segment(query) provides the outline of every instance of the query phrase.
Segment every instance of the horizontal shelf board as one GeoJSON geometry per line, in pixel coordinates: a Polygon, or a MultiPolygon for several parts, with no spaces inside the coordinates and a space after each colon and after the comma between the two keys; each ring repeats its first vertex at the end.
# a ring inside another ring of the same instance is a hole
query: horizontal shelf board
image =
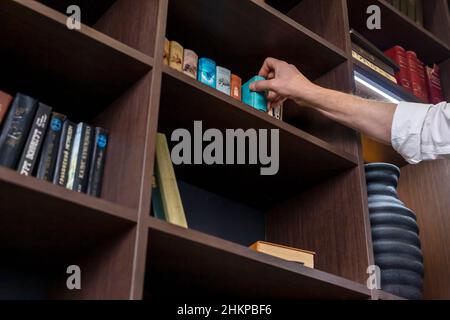
{"type": "Polygon", "coordinates": [[[381,290],[375,290],[374,293],[374,300],[407,300],[407,299],[391,294],[381,290]]]}
{"type": "Polygon", "coordinates": [[[205,298],[212,297],[216,299],[222,297],[261,299],[366,299],[370,298],[370,292],[365,286],[334,275],[317,270],[304,267],[296,263],[286,261],[267,255],[255,252],[249,248],[192,230],[180,228],[163,221],[149,217],[149,243],[147,259],[147,274],[145,290],[157,299],[167,296],[193,297],[197,296],[205,298]]]}
{"type": "Polygon", "coordinates": [[[77,250],[124,229],[133,226],[137,220],[137,212],[94,197],[72,191],[32,177],[21,176],[15,171],[0,166],[0,245],[2,252],[10,250],[14,252],[32,252],[38,250],[55,253],[77,250]]]}
{"type": "Polygon", "coordinates": [[[169,1],[168,30],[167,35],[169,39],[178,41],[186,48],[196,51],[200,57],[205,56],[213,59],[220,65],[230,69],[245,81],[258,73],[265,58],[272,57],[285,60],[299,67],[306,76],[315,79],[347,60],[347,56],[343,51],[270,6],[259,0],[192,0],[188,1],[169,1]]]}
{"type": "Polygon", "coordinates": [[[279,171],[277,175],[271,176],[260,176],[260,165],[183,165],[175,166],[177,177],[187,182],[198,186],[210,191],[217,192],[256,206],[265,205],[280,199],[288,197],[306,187],[358,165],[356,157],[340,150],[325,142],[307,133],[288,124],[273,118],[262,112],[252,108],[175,70],[165,66],[163,70],[163,76],[159,124],[159,131],[166,133],[170,145],[170,138],[173,131],[178,128],[184,128],[193,131],[194,121],[198,120],[202,121],[204,131],[209,128],[216,128],[223,132],[227,129],[279,129],[280,142],[279,159],[279,171]]]}
{"type": "Polygon", "coordinates": [[[348,2],[349,10],[350,25],[370,41],[382,50],[386,50],[395,45],[399,45],[403,47],[407,50],[415,51],[420,59],[427,64],[442,62],[450,57],[450,46],[437,37],[402,14],[385,0],[353,0],[348,2]],[[367,7],[375,4],[380,6],[382,14],[382,28],[379,30],[369,30],[366,25],[368,16],[366,13],[367,7]]]}
{"type": "Polygon", "coordinates": [[[0,37],[2,41],[2,49],[0,53],[3,79],[0,83],[1,89],[13,93],[21,91],[57,108],[61,112],[66,112],[74,118],[98,113],[102,107],[107,105],[151,69],[153,59],[85,25],[80,30],[70,31],[66,25],[66,16],[38,2],[27,0],[5,0],[0,2],[0,37]]]}

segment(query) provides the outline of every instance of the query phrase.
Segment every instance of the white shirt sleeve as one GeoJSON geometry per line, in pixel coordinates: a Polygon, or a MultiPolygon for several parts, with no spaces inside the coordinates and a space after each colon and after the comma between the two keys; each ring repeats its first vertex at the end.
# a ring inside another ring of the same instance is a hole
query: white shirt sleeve
{"type": "Polygon", "coordinates": [[[405,158],[410,163],[415,164],[425,160],[432,160],[442,158],[450,158],[450,104],[445,102],[435,105],[400,102],[395,112],[392,127],[392,144],[395,150],[405,158]]]}

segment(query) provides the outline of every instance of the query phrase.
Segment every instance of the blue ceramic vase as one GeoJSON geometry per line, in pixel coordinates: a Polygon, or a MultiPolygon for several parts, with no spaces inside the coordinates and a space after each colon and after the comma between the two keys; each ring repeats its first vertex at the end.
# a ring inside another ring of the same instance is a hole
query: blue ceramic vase
{"type": "Polygon", "coordinates": [[[381,284],[382,290],[407,299],[422,300],[422,289],[424,269],[419,232],[415,214],[398,199],[397,186],[400,173],[399,168],[391,164],[381,163],[373,163],[365,166],[368,194],[368,198],[375,263],[381,270],[381,284]]]}

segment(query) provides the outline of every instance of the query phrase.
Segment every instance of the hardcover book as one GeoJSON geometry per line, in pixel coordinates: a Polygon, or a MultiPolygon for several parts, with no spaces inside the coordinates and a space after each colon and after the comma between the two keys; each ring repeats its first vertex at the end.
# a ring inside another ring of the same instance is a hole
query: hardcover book
{"type": "Polygon", "coordinates": [[[197,79],[198,55],[193,51],[188,49],[184,49],[183,68],[183,73],[194,79],[197,79]]]}
{"type": "Polygon", "coordinates": [[[12,97],[12,96],[5,92],[1,91],[0,92],[0,127],[1,129],[1,125],[8,111],[13,98],[12,97]]]}
{"type": "Polygon", "coordinates": [[[88,194],[96,197],[100,197],[102,188],[104,166],[105,164],[106,154],[108,143],[108,130],[98,127],[95,130],[94,146],[93,149],[89,175],[88,185],[87,192],[88,194]]]}
{"type": "Polygon", "coordinates": [[[20,93],[18,93],[15,97],[3,127],[0,137],[0,165],[13,169],[17,169],[18,162],[24,147],[26,140],[36,113],[38,104],[37,100],[33,98],[20,93]]]}
{"type": "Polygon", "coordinates": [[[268,112],[269,115],[277,119],[278,120],[282,120],[282,112],[283,106],[279,105],[281,106],[272,107],[268,112]]]}
{"type": "Polygon", "coordinates": [[[256,81],[265,80],[262,76],[256,76],[252,78],[242,86],[242,101],[248,105],[254,108],[264,112],[267,112],[267,100],[264,93],[260,92],[251,91],[250,88],[250,84],[256,81]]]}
{"type": "Polygon", "coordinates": [[[68,175],[70,162],[75,133],[76,127],[75,123],[68,120],[66,120],[63,125],[60,142],[58,149],[58,154],[56,164],[55,175],[54,173],[53,183],[61,186],[66,187],[68,179],[68,175]]]}
{"type": "Polygon", "coordinates": [[[34,174],[34,169],[36,165],[39,154],[46,134],[49,121],[51,116],[52,108],[42,103],[40,103],[35,117],[26,143],[21,158],[19,162],[18,170],[21,175],[30,176],[34,174]]]}
{"type": "Polygon", "coordinates": [[[241,101],[241,92],[242,82],[241,78],[236,75],[232,74],[231,77],[231,96],[236,99],[240,101],[241,101]]]}
{"type": "Polygon", "coordinates": [[[400,46],[395,46],[384,53],[394,61],[394,62],[398,64],[400,68],[399,72],[396,73],[397,83],[402,86],[409,91],[412,92],[411,77],[409,69],[408,62],[405,49],[400,46]]]}
{"type": "Polygon", "coordinates": [[[420,86],[422,90],[420,98],[424,103],[429,103],[429,98],[428,87],[426,81],[426,77],[425,73],[426,73],[424,64],[421,60],[417,59],[417,68],[419,77],[420,85],[420,86]]]}
{"type": "Polygon", "coordinates": [[[198,81],[199,81],[213,88],[217,87],[216,86],[216,64],[213,60],[206,58],[200,58],[198,64],[198,81]]]}
{"type": "Polygon", "coordinates": [[[250,246],[250,248],[258,252],[266,254],[280,258],[289,261],[300,263],[304,265],[305,267],[314,268],[314,259],[315,253],[313,252],[295,248],[280,245],[262,241],[259,241],[250,246]]]}
{"type": "Polygon", "coordinates": [[[223,67],[217,66],[216,69],[216,89],[228,95],[230,95],[231,89],[231,83],[230,85],[231,79],[231,71],[223,67]]]}
{"type": "Polygon", "coordinates": [[[169,65],[170,49],[170,41],[166,38],[165,37],[164,48],[163,58],[163,62],[165,65],[169,65]]]}
{"type": "Polygon", "coordinates": [[[45,139],[43,144],[36,177],[39,179],[47,181],[53,181],[56,165],[57,156],[64,122],[66,121],[66,116],[55,112],[52,115],[45,139]]]}
{"type": "Polygon", "coordinates": [[[426,79],[429,93],[429,97],[430,103],[435,104],[437,104],[443,101],[444,101],[441,83],[440,76],[440,71],[438,65],[434,64],[433,68],[426,66],[425,71],[426,69],[426,79]]]}
{"type": "Polygon", "coordinates": [[[178,42],[174,41],[170,41],[170,47],[169,66],[172,68],[181,72],[183,69],[183,48],[178,42]]]}
{"type": "Polygon", "coordinates": [[[415,53],[416,52],[408,51],[406,53],[408,64],[411,82],[412,91],[415,96],[419,98],[423,97],[423,89],[421,86],[421,82],[420,78],[419,73],[417,58],[417,57],[415,53]]]}
{"type": "Polygon", "coordinates": [[[73,149],[70,162],[68,179],[66,187],[74,191],[86,193],[87,185],[88,181],[89,167],[92,154],[93,138],[94,136],[92,127],[84,123],[78,123],[73,145],[73,149]]]}

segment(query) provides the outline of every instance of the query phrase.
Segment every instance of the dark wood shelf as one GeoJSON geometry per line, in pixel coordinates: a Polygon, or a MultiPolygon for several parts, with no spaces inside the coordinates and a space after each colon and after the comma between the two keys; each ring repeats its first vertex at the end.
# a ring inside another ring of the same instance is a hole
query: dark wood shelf
{"type": "Polygon", "coordinates": [[[54,254],[73,251],[85,248],[90,244],[134,225],[137,220],[137,211],[125,208],[103,200],[82,194],[30,177],[21,176],[15,171],[0,167],[0,201],[1,205],[0,218],[0,244],[3,253],[12,249],[18,256],[22,251],[31,254],[35,252],[56,253],[54,254]]]}
{"type": "Polygon", "coordinates": [[[97,114],[152,68],[153,59],[83,24],[81,30],[71,31],[66,26],[66,16],[38,2],[27,0],[6,0],[0,2],[0,37],[2,41],[2,49],[0,57],[3,62],[1,88],[12,93],[22,91],[58,108],[59,112],[66,112],[75,119],[97,114]]]}
{"type": "Polygon", "coordinates": [[[157,219],[149,217],[148,221],[149,233],[149,243],[147,255],[147,267],[146,290],[157,299],[167,297],[192,298],[198,296],[204,298],[213,297],[217,299],[223,296],[227,297],[255,299],[370,299],[370,291],[363,285],[314,269],[310,269],[295,263],[286,261],[267,255],[255,252],[249,248],[192,230],[178,227],[157,219]]]}
{"type": "Polygon", "coordinates": [[[277,175],[271,176],[260,176],[260,166],[240,165],[183,165],[175,166],[177,177],[185,181],[196,185],[243,201],[250,204],[263,206],[296,193],[306,187],[338,174],[357,165],[357,158],[309,134],[286,123],[273,118],[266,114],[250,107],[177,71],[165,66],[163,72],[159,126],[159,131],[167,133],[170,141],[170,133],[177,128],[183,128],[193,131],[194,121],[201,120],[203,125],[203,130],[210,128],[217,128],[223,132],[227,129],[279,129],[280,142],[279,171],[277,175]]]}
{"type": "Polygon", "coordinates": [[[404,15],[386,1],[384,0],[350,0],[348,4],[349,8],[350,25],[370,41],[382,50],[386,50],[395,45],[399,45],[403,47],[407,50],[415,51],[420,59],[426,64],[437,63],[443,62],[450,57],[450,46],[442,40],[404,15]],[[366,13],[367,7],[374,4],[380,6],[382,13],[382,26],[381,30],[369,30],[366,25],[368,15],[366,13]]]}
{"type": "Polygon", "coordinates": [[[373,299],[376,300],[407,300],[403,298],[386,292],[381,290],[375,290],[373,293],[373,299]]]}
{"type": "Polygon", "coordinates": [[[258,0],[243,1],[239,0],[192,0],[190,1],[169,1],[167,37],[171,40],[175,40],[181,43],[184,47],[196,51],[200,57],[205,56],[213,59],[220,65],[230,69],[245,81],[257,74],[265,58],[272,57],[285,60],[297,66],[311,79],[316,79],[348,59],[343,51],[270,6],[258,0]]]}

